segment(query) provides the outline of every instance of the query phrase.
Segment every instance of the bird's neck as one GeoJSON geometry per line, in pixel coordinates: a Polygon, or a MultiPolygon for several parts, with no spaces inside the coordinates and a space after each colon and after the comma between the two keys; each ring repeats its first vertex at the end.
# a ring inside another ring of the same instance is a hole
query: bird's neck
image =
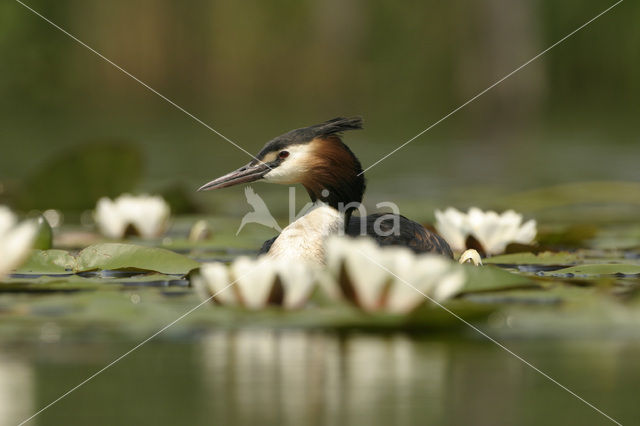
{"type": "Polygon", "coordinates": [[[333,208],[322,203],[316,203],[312,209],[306,214],[286,227],[275,240],[268,251],[268,256],[275,259],[290,261],[302,261],[309,264],[325,264],[325,241],[329,236],[338,235],[344,230],[344,214],[333,208]]]}
{"type": "Polygon", "coordinates": [[[323,141],[319,158],[312,166],[307,178],[302,182],[313,202],[320,201],[333,208],[345,214],[347,221],[354,209],[358,208],[362,200],[366,186],[365,179],[361,165],[359,161],[348,147],[337,137],[330,137],[323,141]]]}

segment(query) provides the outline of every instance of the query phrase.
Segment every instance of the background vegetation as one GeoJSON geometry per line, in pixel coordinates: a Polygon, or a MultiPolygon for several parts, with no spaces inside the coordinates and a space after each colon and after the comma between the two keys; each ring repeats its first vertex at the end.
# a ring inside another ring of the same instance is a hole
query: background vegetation
{"type": "MultiPolygon", "coordinates": [[[[422,2],[348,1],[243,3],[230,1],[190,2],[147,0],[134,2],[63,1],[53,2],[34,1],[28,4],[248,150],[255,153],[269,139],[285,131],[340,115],[362,114],[366,121],[366,131],[349,134],[346,139],[367,166],[612,4],[608,1],[552,1],[422,2]]],[[[638,138],[635,126],[640,108],[638,97],[640,66],[640,5],[625,2],[369,172],[371,197],[384,197],[386,189],[403,189],[413,198],[439,198],[457,189],[479,186],[513,190],[574,181],[612,179],[638,180],[638,138]]],[[[1,179],[7,188],[18,185],[51,158],[71,147],[116,140],[135,146],[144,157],[138,189],[157,191],[181,181],[189,192],[200,183],[246,161],[247,156],[16,3],[0,4],[0,107],[1,179]]],[[[227,191],[233,202],[244,200],[241,191],[227,191]]],[[[197,201],[216,204],[208,194],[197,201]]],[[[264,185],[262,192],[284,192],[264,185]]]]}

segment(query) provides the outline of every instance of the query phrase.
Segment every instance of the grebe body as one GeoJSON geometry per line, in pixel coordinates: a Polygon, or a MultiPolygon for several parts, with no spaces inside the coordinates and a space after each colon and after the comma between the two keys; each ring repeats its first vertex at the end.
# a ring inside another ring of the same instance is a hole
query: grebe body
{"type": "Polygon", "coordinates": [[[344,234],[352,236],[367,235],[383,246],[405,246],[417,253],[434,253],[453,257],[450,247],[442,238],[415,222],[403,216],[389,213],[379,213],[362,217],[353,214],[360,206],[366,186],[363,171],[359,160],[341,139],[341,132],[362,128],[362,118],[338,118],[316,125],[290,131],[268,142],[250,163],[202,186],[199,190],[217,189],[258,180],[286,185],[300,183],[305,187],[314,205],[309,212],[289,225],[277,236],[265,242],[260,252],[276,258],[324,263],[324,241],[331,235],[344,234]]]}

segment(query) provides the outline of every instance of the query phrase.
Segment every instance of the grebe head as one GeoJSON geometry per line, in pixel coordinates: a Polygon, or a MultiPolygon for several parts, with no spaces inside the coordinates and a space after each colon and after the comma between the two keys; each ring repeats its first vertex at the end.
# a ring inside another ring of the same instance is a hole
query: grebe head
{"type": "Polygon", "coordinates": [[[321,201],[335,208],[339,208],[350,203],[360,203],[365,189],[365,180],[360,162],[353,153],[341,140],[341,131],[362,129],[362,120],[359,116],[352,118],[336,118],[323,123],[290,131],[269,141],[250,163],[236,170],[218,178],[202,186],[199,191],[222,188],[260,180],[273,183],[284,184],[300,183],[305,187],[312,201],[321,201]]]}

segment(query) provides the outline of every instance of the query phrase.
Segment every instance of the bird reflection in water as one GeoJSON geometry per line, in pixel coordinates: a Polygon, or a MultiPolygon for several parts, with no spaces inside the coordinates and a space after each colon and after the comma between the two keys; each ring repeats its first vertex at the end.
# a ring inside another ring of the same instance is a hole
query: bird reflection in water
{"type": "Polygon", "coordinates": [[[301,331],[241,330],[212,333],[201,341],[204,380],[216,418],[244,423],[307,424],[311,422],[331,424],[344,423],[381,424],[391,419],[404,423],[410,421],[416,413],[428,410],[430,419],[441,419],[442,399],[447,363],[446,350],[442,343],[435,342],[425,347],[402,335],[383,337],[363,334],[344,336],[321,333],[308,333],[301,331]],[[416,395],[421,397],[416,405],[416,395]]]}

